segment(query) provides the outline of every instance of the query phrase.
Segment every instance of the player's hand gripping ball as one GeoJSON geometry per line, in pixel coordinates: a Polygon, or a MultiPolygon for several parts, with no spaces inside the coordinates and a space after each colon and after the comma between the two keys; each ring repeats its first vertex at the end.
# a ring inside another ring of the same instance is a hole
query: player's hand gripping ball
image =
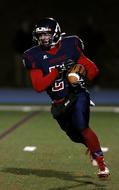
{"type": "Polygon", "coordinates": [[[79,64],[77,64],[73,66],[68,73],[68,77],[67,75],[68,79],[68,80],[70,84],[74,84],[79,83],[82,77],[80,76],[85,76],[86,72],[84,66],[79,64]]]}

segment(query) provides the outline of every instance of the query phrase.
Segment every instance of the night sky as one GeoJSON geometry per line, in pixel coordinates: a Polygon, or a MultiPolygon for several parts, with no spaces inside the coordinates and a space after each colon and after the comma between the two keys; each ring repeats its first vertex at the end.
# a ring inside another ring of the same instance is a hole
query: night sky
{"type": "MultiPolygon", "coordinates": [[[[96,58],[95,58],[98,65],[100,61],[102,66],[105,62],[103,77],[104,78],[105,71],[109,72],[109,76],[110,78],[112,63],[115,67],[115,71],[113,71],[113,75],[117,75],[117,69],[119,72],[119,54],[118,50],[119,42],[119,20],[118,16],[119,8],[119,0],[102,0],[98,1],[94,0],[86,1],[85,0],[81,1],[74,1],[70,2],[66,1],[40,1],[36,0],[32,1],[26,0],[10,0],[12,1],[1,0],[0,11],[0,20],[1,26],[0,35],[1,49],[0,53],[1,61],[1,65],[0,86],[6,86],[7,84],[11,86],[15,84],[15,77],[12,76],[15,71],[15,63],[14,58],[15,50],[13,46],[13,40],[16,33],[21,24],[24,20],[28,21],[30,25],[30,30],[32,30],[32,26],[40,19],[47,16],[49,17],[53,17],[59,22],[62,29],[62,32],[66,32],[68,34],[76,34],[80,36],[84,39],[85,47],[86,49],[87,43],[85,37],[82,33],[82,30],[89,24],[97,31],[103,36],[104,40],[96,58]]],[[[118,80],[119,82],[119,77],[107,79],[111,81],[118,80]]],[[[119,85],[117,82],[116,87],[119,87],[119,85]]],[[[111,83],[112,87],[114,82],[111,83]]]]}

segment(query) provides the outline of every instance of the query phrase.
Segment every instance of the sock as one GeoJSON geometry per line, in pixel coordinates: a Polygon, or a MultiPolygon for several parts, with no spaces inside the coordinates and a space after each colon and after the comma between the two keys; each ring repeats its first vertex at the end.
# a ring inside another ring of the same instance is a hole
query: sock
{"type": "Polygon", "coordinates": [[[97,136],[93,131],[92,129],[88,128],[84,129],[82,132],[82,136],[84,137],[86,144],[90,151],[93,157],[96,158],[98,156],[103,156],[103,152],[101,150],[100,144],[99,140],[97,136]]]}

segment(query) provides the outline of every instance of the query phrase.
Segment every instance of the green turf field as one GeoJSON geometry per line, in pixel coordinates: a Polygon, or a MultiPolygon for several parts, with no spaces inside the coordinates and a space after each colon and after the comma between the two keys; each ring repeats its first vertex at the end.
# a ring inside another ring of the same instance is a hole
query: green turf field
{"type": "MultiPolygon", "coordinates": [[[[111,172],[111,177],[107,180],[101,180],[96,177],[97,167],[92,166],[88,157],[85,153],[86,149],[83,145],[74,143],[70,140],[58,126],[55,120],[53,120],[49,112],[39,112],[33,115],[24,122],[18,125],[19,127],[12,131],[9,130],[8,134],[4,135],[3,136],[0,141],[0,190],[119,190],[119,163],[118,165],[119,151],[118,141],[119,133],[119,113],[95,112],[91,112],[91,117],[90,124],[96,132],[101,140],[101,147],[109,147],[109,151],[104,154],[111,172]],[[38,148],[32,152],[26,152],[22,150],[26,146],[35,146],[38,148]]],[[[15,124],[20,122],[32,112],[2,111],[0,113],[0,134],[4,134],[8,129],[13,128],[15,124]]]]}

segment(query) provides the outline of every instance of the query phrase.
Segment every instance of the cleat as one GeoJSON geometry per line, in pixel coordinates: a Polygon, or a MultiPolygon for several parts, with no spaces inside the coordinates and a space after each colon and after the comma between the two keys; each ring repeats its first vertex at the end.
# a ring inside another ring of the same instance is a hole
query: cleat
{"type": "Polygon", "coordinates": [[[103,171],[99,169],[99,173],[98,171],[97,175],[100,179],[101,178],[107,178],[110,174],[109,170],[106,166],[104,171],[103,169],[103,171]]]}
{"type": "Polygon", "coordinates": [[[102,156],[97,156],[94,160],[94,158],[91,153],[89,149],[87,149],[86,152],[87,155],[89,155],[90,160],[93,166],[98,166],[99,170],[97,174],[98,177],[101,178],[105,178],[109,177],[110,173],[110,172],[106,165],[104,161],[104,157],[102,156]]]}
{"type": "Polygon", "coordinates": [[[99,178],[105,178],[109,176],[110,174],[109,170],[106,165],[104,161],[104,157],[102,156],[97,156],[96,159],[98,166],[99,170],[97,174],[99,178]]]}
{"type": "Polygon", "coordinates": [[[98,166],[98,164],[96,160],[92,158],[91,162],[93,166],[98,166]]]}

